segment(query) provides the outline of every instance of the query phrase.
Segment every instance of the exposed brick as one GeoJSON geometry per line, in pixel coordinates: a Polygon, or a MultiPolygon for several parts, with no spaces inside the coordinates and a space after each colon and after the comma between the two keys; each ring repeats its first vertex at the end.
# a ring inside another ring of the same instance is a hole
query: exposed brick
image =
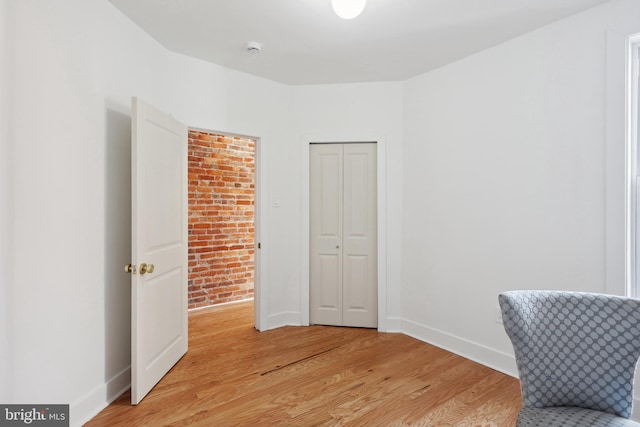
{"type": "Polygon", "coordinates": [[[253,298],[254,264],[254,216],[255,194],[254,186],[255,168],[255,141],[239,137],[229,137],[212,133],[191,131],[189,135],[188,160],[189,234],[189,308],[193,308],[253,298]]]}

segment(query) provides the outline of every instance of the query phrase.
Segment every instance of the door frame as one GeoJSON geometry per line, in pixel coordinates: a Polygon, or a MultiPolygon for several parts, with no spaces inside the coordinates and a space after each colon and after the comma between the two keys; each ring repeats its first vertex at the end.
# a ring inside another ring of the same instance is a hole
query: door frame
{"type": "Polygon", "coordinates": [[[305,135],[301,138],[301,248],[301,263],[300,318],[302,326],[308,326],[310,322],[310,230],[310,144],[327,144],[356,143],[361,142],[376,143],[377,165],[377,216],[378,250],[377,254],[378,290],[378,331],[387,332],[386,306],[387,296],[387,245],[386,238],[387,234],[386,220],[386,138],[383,134],[362,132],[356,133],[337,133],[305,135]]]}
{"type": "Polygon", "coordinates": [[[637,233],[634,215],[631,211],[637,202],[632,198],[633,176],[630,162],[636,153],[631,152],[633,144],[631,140],[631,112],[628,88],[630,84],[631,72],[631,45],[640,39],[640,34],[636,29],[621,32],[608,30],[606,34],[606,93],[605,97],[606,109],[605,126],[606,130],[605,173],[605,291],[615,295],[637,296],[640,286],[635,286],[637,272],[631,270],[639,250],[633,248],[635,242],[631,241],[637,233]]]}
{"type": "Polygon", "coordinates": [[[234,137],[234,136],[251,139],[255,141],[254,161],[255,165],[254,178],[254,301],[254,327],[259,331],[264,331],[268,329],[268,257],[268,247],[266,228],[268,199],[267,186],[266,160],[266,141],[264,137],[255,136],[250,133],[242,133],[214,130],[192,126],[188,126],[189,131],[199,131],[234,137]]]}

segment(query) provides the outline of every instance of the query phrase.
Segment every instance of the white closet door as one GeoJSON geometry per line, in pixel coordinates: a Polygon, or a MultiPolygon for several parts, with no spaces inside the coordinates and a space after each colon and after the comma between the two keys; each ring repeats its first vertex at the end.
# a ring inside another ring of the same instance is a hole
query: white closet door
{"type": "Polygon", "coordinates": [[[342,258],[343,218],[343,149],[341,145],[333,144],[315,144],[310,146],[310,210],[311,214],[310,225],[310,255],[310,319],[310,323],[341,326],[343,302],[342,284],[343,264],[342,258]]]}
{"type": "Polygon", "coordinates": [[[310,222],[310,288],[310,320],[312,324],[320,324],[342,326],[377,327],[377,285],[376,144],[313,144],[310,149],[310,204],[311,217],[310,222]]]}
{"type": "Polygon", "coordinates": [[[343,324],[347,326],[368,327],[377,327],[377,255],[376,148],[376,144],[344,144],[344,172],[343,269],[343,324]]]}

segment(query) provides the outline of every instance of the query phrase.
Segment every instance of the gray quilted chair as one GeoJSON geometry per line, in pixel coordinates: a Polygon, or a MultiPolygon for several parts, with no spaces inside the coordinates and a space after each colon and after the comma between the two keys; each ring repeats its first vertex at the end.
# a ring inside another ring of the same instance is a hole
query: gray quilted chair
{"type": "Polygon", "coordinates": [[[640,352],[640,300],[600,294],[552,291],[511,291],[498,295],[505,329],[513,345],[521,384],[522,408],[518,416],[517,426],[566,427],[600,426],[605,427],[640,426],[639,424],[628,419],[632,413],[634,373],[640,352]]]}

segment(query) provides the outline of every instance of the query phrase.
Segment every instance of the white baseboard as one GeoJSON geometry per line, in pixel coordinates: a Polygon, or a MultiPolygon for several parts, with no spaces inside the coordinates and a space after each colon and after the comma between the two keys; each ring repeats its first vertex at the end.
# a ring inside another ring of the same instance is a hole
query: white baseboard
{"type": "Polygon", "coordinates": [[[106,383],[99,386],[80,399],[70,405],[70,427],[82,426],[130,388],[131,374],[130,366],[117,374],[106,383]]]}
{"type": "Polygon", "coordinates": [[[385,330],[380,332],[394,333],[401,332],[402,332],[402,318],[388,317],[386,319],[385,330]]]}
{"type": "Polygon", "coordinates": [[[517,369],[514,356],[496,350],[466,339],[462,338],[410,321],[402,320],[401,332],[407,335],[422,341],[436,346],[506,374],[518,378],[517,369]]]}
{"type": "Polygon", "coordinates": [[[267,329],[273,329],[285,326],[300,326],[302,325],[300,312],[284,312],[280,313],[274,314],[268,316],[267,323],[267,329]]]}
{"type": "MultiPolygon", "coordinates": [[[[283,313],[274,314],[269,316],[268,321],[267,329],[274,329],[285,326],[309,326],[307,325],[303,325],[301,321],[301,313],[297,312],[281,312],[283,313]]],[[[387,318],[386,321],[385,330],[380,332],[402,332],[402,318],[387,318]]]]}

